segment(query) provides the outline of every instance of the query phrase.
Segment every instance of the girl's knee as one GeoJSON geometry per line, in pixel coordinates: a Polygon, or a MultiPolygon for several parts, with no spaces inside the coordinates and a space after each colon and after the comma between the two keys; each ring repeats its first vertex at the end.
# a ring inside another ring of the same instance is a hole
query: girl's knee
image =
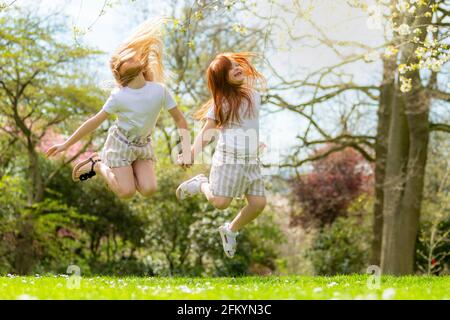
{"type": "Polygon", "coordinates": [[[136,190],[135,188],[130,186],[131,187],[121,187],[117,192],[117,196],[122,199],[128,199],[132,198],[135,194],[136,190]]]}
{"type": "Polygon", "coordinates": [[[156,184],[151,184],[153,185],[149,185],[143,188],[140,188],[139,191],[142,196],[146,197],[150,197],[157,191],[157,187],[156,184]]]}
{"type": "Polygon", "coordinates": [[[256,210],[256,211],[261,212],[265,209],[267,202],[266,198],[264,197],[259,197],[256,199],[251,199],[253,200],[249,201],[249,205],[256,210]]]}
{"type": "Polygon", "coordinates": [[[223,210],[229,207],[231,201],[227,199],[219,198],[213,198],[211,202],[211,203],[216,209],[223,210]]]}

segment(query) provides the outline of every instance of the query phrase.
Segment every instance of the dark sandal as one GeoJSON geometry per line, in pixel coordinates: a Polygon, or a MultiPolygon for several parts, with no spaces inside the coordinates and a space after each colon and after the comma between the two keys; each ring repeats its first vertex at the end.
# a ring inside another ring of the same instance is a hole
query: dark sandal
{"type": "Polygon", "coordinates": [[[95,156],[93,156],[86,160],[81,162],[78,164],[76,166],[73,170],[72,179],[75,181],[85,181],[95,176],[96,172],[94,171],[94,167],[97,162],[101,161],[101,159],[98,159],[94,160],[95,156]],[[90,171],[87,172],[82,174],[78,178],[75,178],[75,173],[82,167],[88,163],[89,162],[91,162],[91,167],[90,171]]]}

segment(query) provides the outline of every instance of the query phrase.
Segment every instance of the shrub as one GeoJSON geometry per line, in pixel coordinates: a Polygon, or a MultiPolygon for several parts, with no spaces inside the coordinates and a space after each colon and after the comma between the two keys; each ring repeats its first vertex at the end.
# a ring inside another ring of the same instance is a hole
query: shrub
{"type": "Polygon", "coordinates": [[[448,216],[440,220],[430,221],[424,221],[420,224],[418,236],[416,244],[416,258],[415,265],[416,269],[422,273],[430,275],[435,275],[448,274],[450,269],[450,215],[446,215],[448,216]]]}
{"type": "Polygon", "coordinates": [[[3,176],[0,182],[0,231],[1,242],[0,247],[1,254],[0,267],[1,273],[16,273],[20,274],[53,272],[58,273],[65,272],[68,265],[78,260],[78,251],[82,244],[82,234],[79,230],[75,233],[69,230],[75,230],[80,222],[88,217],[78,214],[77,211],[58,200],[49,198],[42,202],[31,205],[27,204],[23,185],[24,181],[17,177],[3,176]]]}
{"type": "Polygon", "coordinates": [[[348,217],[338,217],[332,224],[319,229],[312,247],[307,250],[306,256],[311,260],[314,270],[317,275],[326,275],[349,274],[363,272],[368,265],[370,242],[370,229],[367,224],[361,222],[359,218],[354,216],[348,217]]]}
{"type": "MultiPolygon", "coordinates": [[[[291,224],[294,226],[300,225],[304,227],[321,227],[332,224],[336,218],[347,215],[347,209],[351,202],[364,192],[370,189],[371,185],[371,170],[365,170],[369,168],[367,161],[358,153],[352,149],[348,148],[342,151],[333,153],[325,158],[318,160],[312,164],[312,171],[293,181],[295,199],[300,203],[301,209],[301,213],[294,213],[291,218],[291,224]]],[[[327,152],[330,147],[318,151],[317,155],[327,152]]]]}

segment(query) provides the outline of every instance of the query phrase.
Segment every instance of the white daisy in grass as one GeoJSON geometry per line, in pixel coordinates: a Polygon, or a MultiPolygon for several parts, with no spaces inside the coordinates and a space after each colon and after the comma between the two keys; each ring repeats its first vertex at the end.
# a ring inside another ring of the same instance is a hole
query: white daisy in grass
{"type": "Polygon", "coordinates": [[[339,283],[336,282],[332,282],[330,283],[326,286],[331,287],[335,286],[339,283]]]}
{"type": "Polygon", "coordinates": [[[395,289],[393,288],[388,288],[384,290],[382,294],[382,299],[385,300],[389,300],[394,298],[396,293],[395,289]]]}
{"type": "Polygon", "coordinates": [[[20,295],[15,299],[20,300],[38,300],[38,298],[34,296],[27,294],[24,294],[20,295]]]}
{"type": "Polygon", "coordinates": [[[366,295],[365,299],[368,300],[378,300],[378,295],[374,293],[370,293],[366,295]]]}
{"type": "Polygon", "coordinates": [[[187,293],[193,293],[193,291],[188,287],[184,285],[182,285],[178,287],[182,292],[187,293]]]}
{"type": "Polygon", "coordinates": [[[315,293],[319,293],[323,291],[323,288],[319,287],[317,287],[313,289],[314,294],[315,293]]]}

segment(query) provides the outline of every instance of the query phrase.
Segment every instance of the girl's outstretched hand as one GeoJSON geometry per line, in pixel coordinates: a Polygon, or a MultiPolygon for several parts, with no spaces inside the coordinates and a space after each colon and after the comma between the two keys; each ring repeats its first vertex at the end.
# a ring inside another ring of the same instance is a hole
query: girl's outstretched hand
{"type": "Polygon", "coordinates": [[[59,153],[64,151],[68,148],[67,147],[64,143],[60,144],[57,144],[50,147],[46,152],[46,157],[49,157],[54,156],[59,153]]]}
{"type": "Polygon", "coordinates": [[[184,158],[182,153],[180,153],[179,155],[178,153],[177,160],[177,164],[181,166],[181,167],[185,169],[191,167],[192,165],[192,163],[187,163],[186,159],[184,158]]]}

